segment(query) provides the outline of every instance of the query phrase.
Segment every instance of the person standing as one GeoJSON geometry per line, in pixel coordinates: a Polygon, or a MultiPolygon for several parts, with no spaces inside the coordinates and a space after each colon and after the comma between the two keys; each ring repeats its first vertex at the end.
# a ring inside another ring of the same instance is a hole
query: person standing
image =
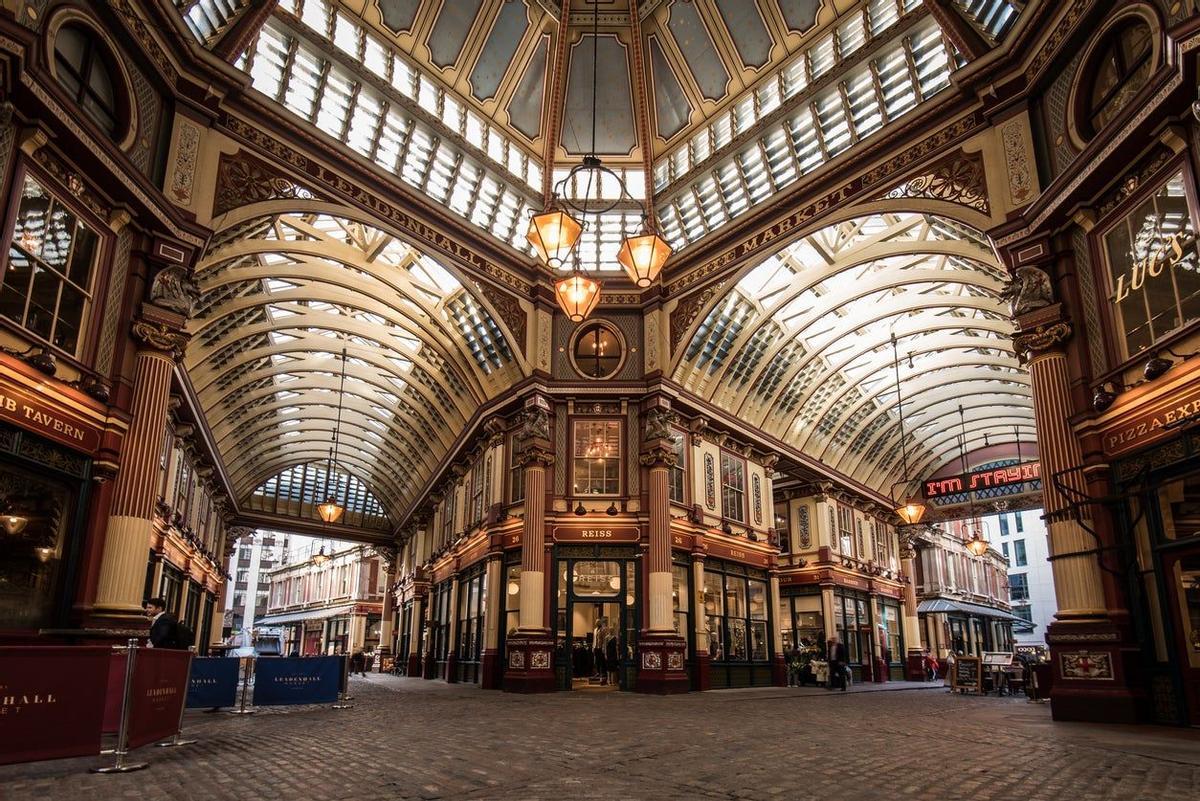
{"type": "Polygon", "coordinates": [[[788,687],[798,687],[802,685],[801,679],[803,664],[802,654],[799,644],[795,644],[788,652],[786,656],[787,662],[788,687]]]}
{"type": "Polygon", "coordinates": [[[953,689],[954,673],[957,657],[955,651],[952,649],[948,651],[946,659],[946,671],[944,679],[944,686],[953,689]]]}
{"type": "Polygon", "coordinates": [[[164,599],[156,597],[148,600],[144,605],[144,612],[151,622],[149,634],[149,646],[157,648],[179,649],[189,647],[190,642],[181,643],[180,630],[181,626],[175,616],[166,611],[166,603],[164,599]]]}
{"type": "Polygon", "coordinates": [[[836,682],[844,693],[847,689],[848,683],[845,673],[848,668],[848,652],[846,647],[835,635],[830,637],[827,642],[827,654],[829,669],[829,676],[828,689],[832,690],[836,682]]]}
{"type": "Polygon", "coordinates": [[[352,675],[356,673],[366,678],[365,667],[365,654],[360,650],[356,650],[350,658],[350,671],[352,675]]]}

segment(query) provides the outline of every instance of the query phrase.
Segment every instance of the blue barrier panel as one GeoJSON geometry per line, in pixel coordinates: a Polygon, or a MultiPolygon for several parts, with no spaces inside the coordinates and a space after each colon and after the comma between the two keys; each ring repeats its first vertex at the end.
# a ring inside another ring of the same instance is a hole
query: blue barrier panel
{"type": "Polygon", "coordinates": [[[327,703],[337,700],[342,676],[342,657],[337,656],[321,657],[270,657],[256,660],[253,699],[254,706],[327,703]]]}
{"type": "Polygon", "coordinates": [[[208,708],[232,706],[236,703],[236,696],[239,677],[239,659],[228,657],[212,657],[208,658],[194,658],[192,665],[191,676],[185,705],[189,708],[208,708]]]}

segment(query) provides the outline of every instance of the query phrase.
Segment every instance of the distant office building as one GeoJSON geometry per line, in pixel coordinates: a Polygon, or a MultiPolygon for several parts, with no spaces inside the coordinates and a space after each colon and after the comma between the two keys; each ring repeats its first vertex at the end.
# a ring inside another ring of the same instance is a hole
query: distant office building
{"type": "Polygon", "coordinates": [[[984,519],[985,532],[993,548],[1000,551],[1008,563],[1009,598],[1012,614],[1021,619],[1013,625],[1014,640],[1019,644],[1045,644],[1046,628],[1053,620],[1058,608],[1049,556],[1047,530],[1041,518],[1041,510],[999,513],[984,519]]]}
{"type": "Polygon", "coordinates": [[[223,633],[225,639],[253,626],[253,620],[266,614],[268,598],[267,573],[285,562],[285,557],[288,551],[289,535],[273,531],[261,531],[239,537],[230,561],[229,571],[233,578],[232,592],[227,593],[223,633]]]}

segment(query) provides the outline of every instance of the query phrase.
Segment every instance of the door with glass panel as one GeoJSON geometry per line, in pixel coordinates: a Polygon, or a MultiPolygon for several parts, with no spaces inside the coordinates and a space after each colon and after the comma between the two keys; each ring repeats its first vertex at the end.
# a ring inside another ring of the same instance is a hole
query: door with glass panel
{"type": "Polygon", "coordinates": [[[585,558],[561,558],[557,560],[556,675],[560,689],[626,689],[632,686],[637,626],[635,561],[589,557],[585,558]]]}
{"type": "Polygon", "coordinates": [[[1178,652],[1180,656],[1178,662],[1189,722],[1193,725],[1200,725],[1200,547],[1169,555],[1164,559],[1165,575],[1171,597],[1178,652]]]}

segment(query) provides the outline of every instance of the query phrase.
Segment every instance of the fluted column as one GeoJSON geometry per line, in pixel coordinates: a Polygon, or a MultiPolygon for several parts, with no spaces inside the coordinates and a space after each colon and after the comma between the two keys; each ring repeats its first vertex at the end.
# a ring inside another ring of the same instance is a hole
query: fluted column
{"type": "Polygon", "coordinates": [[[140,615],[147,559],[156,497],[156,478],[166,424],[172,372],[186,342],[186,336],[164,324],[142,319],[133,323],[133,334],[140,343],[135,358],[130,428],[124,442],[120,468],[114,483],[113,500],[106,533],[95,604],[95,614],[100,617],[132,618],[140,615]]]}
{"type": "Polygon", "coordinates": [[[554,458],[550,451],[535,445],[526,448],[521,455],[524,473],[525,511],[522,535],[522,570],[520,576],[520,592],[519,633],[543,633],[547,632],[545,602],[545,525],[546,473],[554,458]]]}
{"type": "Polygon", "coordinates": [[[648,618],[648,630],[651,635],[674,634],[672,591],[670,523],[669,471],[676,461],[676,456],[669,446],[660,442],[653,445],[641,455],[641,463],[648,467],[649,547],[647,556],[648,618]]]}
{"type": "Polygon", "coordinates": [[[912,538],[901,534],[899,538],[901,567],[905,580],[903,591],[903,612],[902,627],[906,651],[906,678],[911,681],[923,681],[925,676],[923,660],[924,646],[922,642],[916,590],[915,561],[916,553],[912,538]]]}
{"type": "Polygon", "coordinates": [[[554,460],[550,435],[549,402],[540,396],[528,400],[524,409],[516,459],[522,467],[524,480],[524,514],[522,534],[522,566],[519,588],[520,604],[518,630],[506,640],[504,690],[516,692],[548,692],[554,689],[553,657],[555,644],[547,624],[546,595],[546,472],[554,460]]]}
{"type": "MultiPolygon", "coordinates": [[[[1058,609],[1056,618],[1063,621],[1104,618],[1107,610],[1103,582],[1096,553],[1097,542],[1071,514],[1071,506],[1056,482],[1062,482],[1078,500],[1087,497],[1080,444],[1068,421],[1072,414],[1067,357],[1062,345],[1071,333],[1070,324],[1063,319],[1016,337],[1018,350],[1027,355],[1032,388],[1042,479],[1043,505],[1049,533],[1049,545],[1058,609]]],[[[1086,517],[1088,510],[1085,506],[1080,513],[1086,517]]]]}

